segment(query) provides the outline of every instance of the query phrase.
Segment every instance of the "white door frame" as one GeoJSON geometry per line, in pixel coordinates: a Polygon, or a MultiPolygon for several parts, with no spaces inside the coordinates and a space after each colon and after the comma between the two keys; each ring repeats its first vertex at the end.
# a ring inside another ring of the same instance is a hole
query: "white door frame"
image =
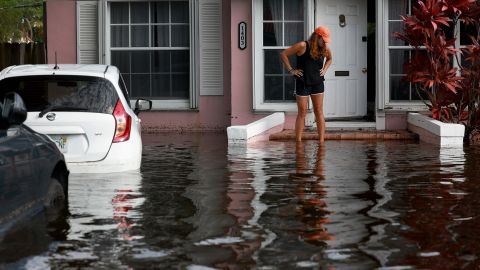
{"type": "MultiPolygon", "coordinates": [[[[356,37],[358,44],[357,49],[360,45],[361,50],[365,52],[365,55],[361,55],[361,52],[356,56],[358,61],[354,69],[349,68],[349,63],[345,62],[345,66],[336,67],[335,62],[335,52],[333,56],[333,63],[326,77],[326,89],[324,105],[324,111],[326,118],[334,119],[338,118],[361,117],[366,115],[367,111],[367,76],[361,73],[362,68],[367,68],[367,59],[366,55],[367,51],[367,45],[366,41],[361,41],[362,36],[367,36],[367,16],[366,12],[368,3],[368,0],[362,0],[357,3],[362,5],[361,12],[363,13],[356,13],[362,15],[361,20],[365,20],[356,37]],[[333,75],[335,71],[339,71],[340,69],[349,70],[350,76],[344,78],[333,75]],[[339,91],[342,89],[348,89],[341,86],[343,82],[351,84],[350,90],[353,87],[358,87],[356,91],[339,91]],[[328,111],[327,112],[329,104],[333,101],[328,98],[340,98],[342,101],[333,102],[336,104],[330,104],[332,110],[330,115],[328,111]],[[351,95],[353,93],[357,94],[358,96],[348,99],[347,95],[351,95]],[[329,96],[329,92],[338,95],[338,97],[329,96]],[[351,78],[358,79],[358,84],[351,80],[351,78]],[[340,86],[339,90],[335,89],[335,86],[340,86]],[[339,84],[335,84],[335,81],[340,82],[339,84]],[[346,99],[344,104],[342,105],[344,99],[346,99]],[[336,79],[332,81],[333,77],[336,79]]],[[[321,12],[317,12],[319,8],[316,8],[315,20],[317,24],[329,24],[326,22],[321,22],[321,12]]],[[[317,7],[323,3],[325,3],[325,9],[328,8],[326,1],[317,0],[315,4],[317,7]]],[[[339,45],[332,44],[332,49],[339,45]]],[[[347,16],[347,26],[348,24],[348,14],[347,16]]],[[[332,33],[336,29],[331,29],[332,33]]],[[[337,8],[335,5],[333,8],[337,8]]]]}

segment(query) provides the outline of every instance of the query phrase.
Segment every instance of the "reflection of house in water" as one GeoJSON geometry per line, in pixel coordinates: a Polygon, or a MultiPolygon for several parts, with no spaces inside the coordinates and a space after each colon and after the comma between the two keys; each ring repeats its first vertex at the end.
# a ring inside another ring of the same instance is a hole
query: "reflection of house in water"
{"type": "Polygon", "coordinates": [[[409,230],[401,231],[400,235],[410,242],[415,244],[415,248],[404,256],[401,263],[412,265],[417,268],[442,269],[478,269],[480,265],[478,252],[480,248],[478,232],[478,222],[480,211],[474,205],[478,206],[480,191],[478,187],[478,158],[474,155],[467,157],[466,163],[463,148],[435,149],[431,159],[435,161],[429,163],[436,165],[425,167],[408,179],[408,193],[402,194],[408,211],[401,214],[401,223],[408,226],[409,230]]]}
{"type": "Polygon", "coordinates": [[[222,235],[229,226],[234,222],[228,214],[225,214],[225,209],[227,202],[225,195],[226,189],[225,183],[228,179],[227,170],[227,162],[225,158],[226,152],[225,145],[226,141],[219,142],[217,136],[198,136],[197,141],[198,148],[189,150],[197,152],[191,155],[194,166],[187,176],[191,184],[187,186],[185,191],[182,195],[186,197],[192,201],[196,208],[194,215],[184,220],[192,224],[195,229],[189,233],[188,238],[195,242],[222,235]]]}
{"type": "Polygon", "coordinates": [[[480,222],[480,172],[479,168],[480,160],[480,149],[471,147],[464,155],[456,155],[457,159],[464,160],[463,178],[455,178],[456,192],[451,195],[456,195],[457,204],[454,210],[455,214],[451,217],[454,219],[451,226],[454,230],[457,237],[462,242],[461,254],[456,254],[461,258],[466,266],[480,268],[480,235],[478,230],[480,222]]]}
{"type": "MultiPolygon", "coordinates": [[[[227,213],[235,219],[235,223],[230,226],[226,235],[231,239],[237,239],[239,242],[223,245],[228,248],[233,252],[230,259],[214,266],[229,269],[235,269],[235,266],[241,265],[250,268],[256,264],[253,258],[254,252],[259,249],[262,240],[260,235],[254,232],[255,228],[248,227],[250,222],[254,217],[256,209],[252,203],[258,195],[255,190],[254,183],[260,180],[255,178],[255,174],[250,165],[244,166],[245,164],[235,162],[231,160],[229,171],[230,173],[226,195],[229,201],[226,209],[227,213]]],[[[230,154],[233,149],[229,149],[230,154]]]]}
{"type": "MultiPolygon", "coordinates": [[[[154,172],[161,170],[160,175],[171,175],[171,179],[155,179],[155,172],[144,176],[142,183],[146,201],[142,207],[144,218],[142,222],[146,242],[163,248],[171,246],[173,251],[179,251],[178,255],[188,257],[192,264],[226,268],[241,265],[255,265],[253,253],[260,247],[261,237],[256,233],[255,224],[261,213],[258,209],[261,204],[256,203],[262,193],[255,182],[265,180],[255,173],[256,169],[250,165],[227,158],[226,137],[219,133],[219,136],[196,136],[180,137],[171,145],[165,146],[158,152],[162,159],[148,156],[153,160],[144,160],[144,164],[155,167],[154,172]],[[175,146],[183,145],[182,149],[175,146]],[[154,217],[166,217],[160,219],[154,217]]],[[[257,158],[255,154],[243,152],[238,156],[242,159],[257,158]]]]}
{"type": "MultiPolygon", "coordinates": [[[[196,244],[190,255],[195,263],[205,265],[210,265],[221,268],[234,269],[238,267],[254,267],[257,263],[257,251],[272,241],[275,236],[259,224],[259,219],[267,207],[260,199],[266,190],[266,182],[269,178],[264,171],[267,152],[263,149],[235,147],[228,148],[228,161],[219,156],[218,158],[208,155],[208,159],[197,161],[197,169],[192,176],[195,179],[199,179],[198,183],[188,187],[184,195],[192,200],[197,208],[195,215],[187,220],[193,224],[196,229],[188,235],[196,244]],[[214,172],[218,175],[210,175],[214,172]],[[220,182],[219,179],[226,179],[220,182]]],[[[205,151],[211,151],[213,142],[205,143],[205,151]]],[[[210,153],[224,154],[217,150],[210,153]]]]}
{"type": "MultiPolygon", "coordinates": [[[[267,245],[269,241],[273,238],[272,234],[262,228],[258,221],[261,215],[267,208],[265,204],[261,202],[260,198],[266,190],[266,181],[268,178],[263,171],[265,167],[263,163],[266,154],[263,149],[248,148],[242,147],[229,147],[228,169],[228,173],[226,181],[227,186],[223,192],[215,192],[215,196],[220,194],[223,198],[225,204],[207,204],[211,208],[216,208],[218,212],[225,211],[229,218],[229,224],[223,222],[224,228],[222,231],[217,231],[217,235],[207,234],[197,234],[200,236],[204,235],[204,240],[198,243],[203,248],[208,247],[216,250],[216,254],[211,254],[212,260],[216,260],[211,264],[216,267],[233,269],[241,265],[244,267],[252,267],[256,265],[256,252],[263,246],[267,245]],[[205,235],[211,237],[205,239],[205,235]]],[[[216,183],[218,186],[218,177],[217,179],[216,183]]],[[[208,160],[204,162],[212,162],[208,160]]]]}
{"type": "Polygon", "coordinates": [[[374,222],[373,218],[362,212],[373,204],[371,198],[367,197],[359,199],[358,194],[364,194],[370,190],[369,184],[365,182],[365,178],[368,174],[368,160],[367,153],[371,146],[352,142],[343,142],[336,145],[332,148],[327,147],[326,151],[325,168],[325,179],[322,183],[326,188],[325,200],[328,206],[328,210],[332,212],[329,218],[331,222],[325,225],[329,232],[336,238],[328,243],[331,249],[343,248],[347,246],[352,246],[365,240],[370,235],[368,224],[374,222]]]}
{"type": "Polygon", "coordinates": [[[231,256],[232,252],[222,247],[221,242],[217,239],[222,239],[231,226],[235,225],[235,220],[232,216],[225,212],[228,202],[226,195],[227,189],[226,182],[228,182],[227,160],[224,158],[227,155],[225,145],[227,140],[222,136],[220,140],[218,136],[198,136],[196,144],[199,148],[193,149],[197,152],[192,156],[193,162],[196,165],[187,177],[191,183],[187,186],[185,192],[181,195],[192,201],[195,207],[195,211],[192,216],[182,219],[193,226],[186,237],[195,245],[188,248],[188,255],[194,264],[203,265],[211,265],[228,260],[231,256]],[[209,242],[212,239],[217,240],[209,242]]]}
{"type": "Polygon", "coordinates": [[[382,267],[400,265],[423,269],[479,269],[478,252],[480,248],[477,222],[480,212],[479,207],[471,207],[479,204],[480,189],[478,183],[478,153],[465,154],[462,148],[440,149],[426,145],[417,145],[399,155],[394,154],[396,147],[392,147],[388,144],[379,144],[376,148],[376,156],[375,191],[382,196],[373,208],[368,211],[369,215],[385,221],[372,224],[371,228],[374,233],[361,246],[362,251],[377,259],[382,267]]]}
{"type": "MultiPolygon", "coordinates": [[[[237,221],[236,226],[231,233],[242,237],[242,242],[236,245],[231,245],[236,255],[236,261],[243,265],[256,266],[258,258],[258,251],[271,243],[276,238],[275,234],[262,225],[259,220],[268,207],[261,199],[267,190],[267,181],[271,178],[270,173],[265,170],[271,169],[266,163],[269,156],[268,151],[262,148],[248,147],[247,148],[241,147],[229,146],[230,175],[229,188],[227,194],[230,200],[230,202],[227,208],[228,212],[235,217],[237,221]]],[[[285,151],[281,145],[276,147],[278,151],[285,151]]],[[[228,265],[219,265],[223,267],[228,265]]]]}
{"type": "Polygon", "coordinates": [[[390,178],[386,177],[388,168],[385,162],[387,153],[385,148],[385,144],[374,144],[366,151],[367,165],[367,176],[364,180],[368,185],[368,191],[356,195],[357,197],[365,199],[372,200],[373,203],[360,211],[367,216],[374,218],[374,221],[367,224],[368,229],[371,233],[359,244],[359,249],[363,252],[369,255],[377,261],[380,266],[386,266],[389,259],[392,253],[392,248],[382,241],[388,238],[387,231],[387,225],[394,223],[394,217],[399,215],[384,206],[392,199],[392,193],[387,187],[390,178]]]}

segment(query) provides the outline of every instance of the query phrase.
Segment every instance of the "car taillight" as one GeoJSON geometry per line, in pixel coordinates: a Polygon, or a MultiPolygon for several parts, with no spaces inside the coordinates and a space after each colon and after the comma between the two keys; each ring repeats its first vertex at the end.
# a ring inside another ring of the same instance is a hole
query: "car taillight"
{"type": "Polygon", "coordinates": [[[115,137],[114,135],[113,143],[122,142],[129,140],[131,128],[131,116],[126,112],[122,103],[119,98],[116,104],[113,114],[114,118],[115,118],[116,126],[115,137]]]}

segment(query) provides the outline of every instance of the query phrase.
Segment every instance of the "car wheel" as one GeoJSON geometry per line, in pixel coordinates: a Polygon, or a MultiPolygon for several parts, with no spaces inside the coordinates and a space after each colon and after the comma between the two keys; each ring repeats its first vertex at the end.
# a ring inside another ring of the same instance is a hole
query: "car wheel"
{"type": "Polygon", "coordinates": [[[64,190],[62,186],[58,180],[54,178],[52,178],[44,201],[44,206],[48,209],[57,209],[59,210],[65,206],[65,203],[66,199],[64,190]]]}

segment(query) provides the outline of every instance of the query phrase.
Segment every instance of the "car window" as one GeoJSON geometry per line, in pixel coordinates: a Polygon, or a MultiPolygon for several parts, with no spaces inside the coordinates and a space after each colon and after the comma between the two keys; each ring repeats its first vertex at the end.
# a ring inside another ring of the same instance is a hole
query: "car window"
{"type": "Polygon", "coordinates": [[[23,99],[28,111],[41,111],[50,106],[75,107],[80,107],[84,108],[89,112],[112,114],[118,98],[118,95],[113,85],[107,80],[103,78],[86,76],[69,76],[55,75],[53,76],[27,76],[11,77],[0,81],[0,100],[2,100],[6,93],[13,91],[17,92],[23,99]]]}

